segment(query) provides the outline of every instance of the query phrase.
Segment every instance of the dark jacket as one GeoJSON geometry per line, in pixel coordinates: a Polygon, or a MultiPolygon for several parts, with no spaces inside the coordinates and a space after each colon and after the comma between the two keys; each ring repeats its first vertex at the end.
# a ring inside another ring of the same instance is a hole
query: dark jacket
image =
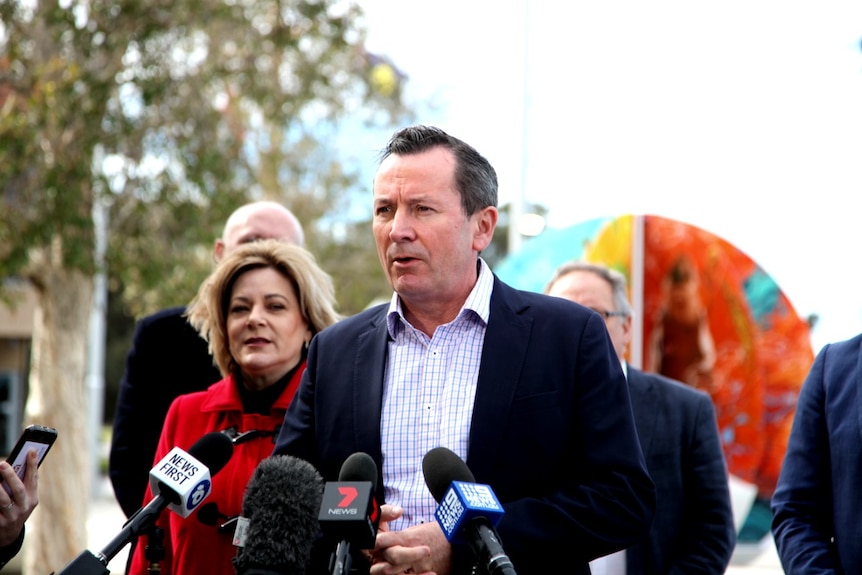
{"type": "Polygon", "coordinates": [[[15,541],[4,547],[0,547],[0,570],[2,570],[9,561],[17,555],[21,548],[23,543],[25,532],[25,528],[22,528],[21,533],[15,541]]]}
{"type": "Polygon", "coordinates": [[[171,403],[178,395],[203,390],[222,377],[214,364],[205,342],[183,316],[185,307],[176,307],[161,311],[140,320],[137,325],[130,350],[127,356],[125,372],[120,383],[114,419],[109,461],[109,474],[116,497],[124,513],[129,516],[140,507],[148,484],[149,474],[165,417],[171,403]]]}
{"type": "Polygon", "coordinates": [[[649,537],[627,550],[626,561],[628,575],[660,574],[688,574],[692,573],[721,575],[725,573],[735,546],[735,530],[730,500],[728,477],[713,403],[708,394],[658,375],[628,367],[628,381],[637,429],[648,471],[656,487],[656,511],[649,537]]]}
{"type": "Polygon", "coordinates": [[[772,530],[783,569],[788,575],[853,574],[862,572],[862,411],[862,334],[846,341],[827,345],[818,353],[800,392],[784,461],[772,502],[773,519],[772,530]]]}

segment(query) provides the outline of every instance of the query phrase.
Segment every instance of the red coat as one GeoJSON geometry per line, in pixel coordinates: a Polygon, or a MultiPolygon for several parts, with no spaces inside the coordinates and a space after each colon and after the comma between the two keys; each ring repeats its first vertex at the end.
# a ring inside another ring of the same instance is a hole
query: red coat
{"type": "MultiPolygon", "coordinates": [[[[303,362],[273,406],[270,415],[243,414],[240,396],[232,377],[224,378],[204,391],[182,395],[173,401],[165,420],[154,461],[158,463],[174,446],[187,450],[205,434],[233,427],[240,433],[251,430],[272,431],[283,422],[285,412],[295,392],[305,366],[303,362]]],[[[221,517],[215,526],[205,524],[197,518],[200,507],[186,519],[166,509],[161,515],[156,524],[165,530],[163,541],[165,556],[161,563],[161,575],[235,575],[232,559],[237,555],[230,534],[218,532],[217,525],[226,521],[221,517]]],[[[231,517],[241,514],[244,489],[259,462],[271,454],[274,446],[274,437],[257,437],[245,443],[235,444],[231,460],[212,478],[212,492],[202,504],[216,503],[219,513],[231,517]]],[[[143,535],[136,545],[128,573],[132,575],[146,575],[149,566],[144,554],[148,539],[143,535]]],[[[143,505],[149,503],[154,497],[148,486],[143,505]]]]}

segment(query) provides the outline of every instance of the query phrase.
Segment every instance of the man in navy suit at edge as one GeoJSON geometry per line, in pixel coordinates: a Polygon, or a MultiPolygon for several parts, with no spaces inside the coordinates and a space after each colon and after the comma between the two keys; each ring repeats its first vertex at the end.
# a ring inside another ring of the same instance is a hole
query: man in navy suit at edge
{"type": "Polygon", "coordinates": [[[825,345],[817,355],[800,391],[784,461],[771,504],[773,513],[772,530],[783,569],[787,575],[849,574],[862,572],[862,503],[862,379],[862,333],[847,340],[825,345]]]}

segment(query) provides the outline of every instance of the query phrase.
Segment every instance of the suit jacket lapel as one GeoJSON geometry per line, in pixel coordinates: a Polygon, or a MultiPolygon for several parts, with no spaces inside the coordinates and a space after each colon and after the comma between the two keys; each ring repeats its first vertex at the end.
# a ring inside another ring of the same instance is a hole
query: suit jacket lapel
{"type": "Polygon", "coordinates": [[[379,465],[382,461],[380,427],[384,370],[386,362],[389,337],[385,316],[388,308],[384,305],[380,314],[375,317],[368,330],[359,335],[356,354],[354,360],[352,395],[354,433],[357,451],[364,451],[373,457],[379,465]]]}
{"type": "Polygon", "coordinates": [[[527,312],[529,307],[519,301],[515,290],[502,283],[495,277],[491,299],[489,320],[485,337],[474,405],[467,464],[478,480],[498,463],[506,446],[500,445],[499,439],[508,420],[508,414],[511,407],[526,354],[526,345],[532,325],[532,317],[527,312]]]}

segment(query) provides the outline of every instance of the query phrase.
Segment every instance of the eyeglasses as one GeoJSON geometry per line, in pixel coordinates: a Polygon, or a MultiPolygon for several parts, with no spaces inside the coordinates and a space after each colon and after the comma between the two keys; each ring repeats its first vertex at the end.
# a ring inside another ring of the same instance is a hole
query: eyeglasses
{"type": "Polygon", "coordinates": [[[625,317],[625,313],[621,311],[610,311],[598,309],[590,307],[591,310],[603,316],[606,320],[612,317],[625,317]]]}

